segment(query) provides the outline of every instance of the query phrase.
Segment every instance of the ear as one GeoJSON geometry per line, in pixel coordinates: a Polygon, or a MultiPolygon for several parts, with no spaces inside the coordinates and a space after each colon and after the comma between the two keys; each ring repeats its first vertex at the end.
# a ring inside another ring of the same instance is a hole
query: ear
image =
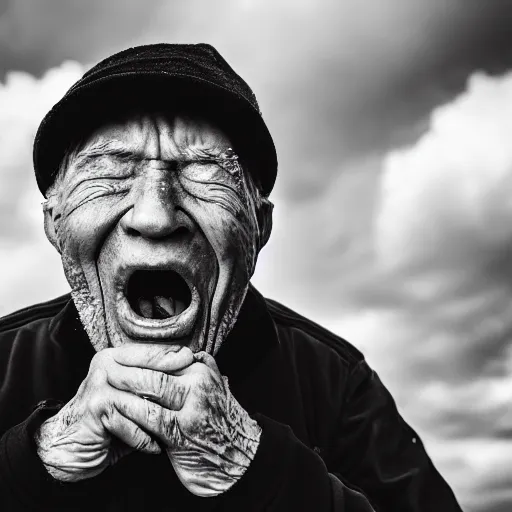
{"type": "Polygon", "coordinates": [[[54,198],[52,197],[43,203],[44,227],[45,233],[48,239],[58,252],[61,253],[61,250],[58,235],[57,237],[58,229],[58,225],[60,218],[60,214],[56,213],[54,204],[55,204],[54,198]]]}
{"type": "Polygon", "coordinates": [[[259,245],[258,250],[261,250],[267,243],[271,233],[273,224],[272,215],[274,206],[272,202],[268,199],[264,197],[260,197],[260,203],[257,210],[257,217],[259,228],[259,245]]]}

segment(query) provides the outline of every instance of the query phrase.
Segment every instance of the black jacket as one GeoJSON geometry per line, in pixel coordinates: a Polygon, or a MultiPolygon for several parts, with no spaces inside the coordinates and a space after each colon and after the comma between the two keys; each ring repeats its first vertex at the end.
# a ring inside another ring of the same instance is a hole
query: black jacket
{"type": "Polygon", "coordinates": [[[262,425],[263,435],[256,456],[245,475],[225,494],[215,498],[198,498],[187,491],[178,480],[165,454],[156,456],[132,453],[93,479],[71,484],[58,483],[47,474],[36,454],[33,433],[44,420],[56,412],[49,407],[36,407],[42,401],[51,399],[68,402],[86,375],[94,351],[82,327],[69,295],[19,311],[0,320],[0,510],[92,510],[97,511],[152,510],[307,511],[372,512],[460,512],[459,507],[449,487],[433,466],[418,436],[402,419],[391,396],[359,351],[348,343],[274,301],[266,300],[251,287],[232,332],[221,348],[216,359],[222,373],[228,376],[231,390],[240,403],[262,425]]]}

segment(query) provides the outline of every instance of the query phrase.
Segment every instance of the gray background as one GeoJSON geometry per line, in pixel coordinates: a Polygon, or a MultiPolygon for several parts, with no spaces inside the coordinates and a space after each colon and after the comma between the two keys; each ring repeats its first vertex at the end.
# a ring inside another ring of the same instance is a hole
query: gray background
{"type": "Polygon", "coordinates": [[[421,434],[429,452],[468,512],[510,512],[512,505],[512,143],[512,3],[507,0],[231,0],[141,1],[131,0],[0,0],[0,314],[67,292],[58,257],[43,236],[39,194],[32,176],[31,143],[36,127],[47,110],[88,66],[113,52],[132,45],[153,42],[210,42],[254,88],[278,150],[281,170],[273,198],[276,205],[274,235],[261,256],[254,282],[261,291],[328,327],[361,348],[394,395],[403,414],[421,434]]]}

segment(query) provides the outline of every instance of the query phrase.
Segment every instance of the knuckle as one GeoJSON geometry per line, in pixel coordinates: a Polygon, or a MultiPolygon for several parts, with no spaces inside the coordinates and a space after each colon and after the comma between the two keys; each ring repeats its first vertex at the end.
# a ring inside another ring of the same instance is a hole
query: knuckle
{"type": "Polygon", "coordinates": [[[135,444],[135,449],[139,451],[143,451],[145,450],[150,446],[151,442],[150,437],[141,433],[137,440],[135,444]]]}
{"type": "Polygon", "coordinates": [[[117,416],[117,411],[114,403],[110,400],[106,400],[103,402],[103,406],[101,411],[101,415],[105,418],[112,420],[117,416]]]}
{"type": "Polygon", "coordinates": [[[161,397],[161,396],[165,395],[169,385],[169,378],[167,374],[160,372],[154,372],[151,374],[152,378],[151,389],[153,389],[157,396],[161,397]]]}
{"type": "Polygon", "coordinates": [[[101,405],[98,410],[97,415],[103,425],[108,428],[116,430],[120,427],[119,416],[116,412],[114,407],[110,404],[106,403],[101,405]]]}
{"type": "Polygon", "coordinates": [[[159,433],[164,433],[166,424],[169,419],[171,411],[167,409],[161,407],[151,402],[147,402],[146,418],[148,425],[152,431],[159,433]]]}
{"type": "Polygon", "coordinates": [[[193,363],[195,359],[194,354],[190,348],[183,346],[179,352],[180,356],[184,361],[184,363],[188,364],[192,364],[193,363]]]}
{"type": "Polygon", "coordinates": [[[204,364],[204,363],[199,361],[195,361],[190,367],[191,371],[191,373],[198,374],[205,374],[209,372],[210,371],[209,367],[204,364]]]}
{"type": "Polygon", "coordinates": [[[175,421],[176,416],[174,412],[165,408],[161,416],[160,430],[166,438],[172,438],[176,430],[176,419],[175,421]]]}
{"type": "Polygon", "coordinates": [[[88,402],[88,407],[91,412],[95,414],[101,414],[105,412],[108,408],[106,401],[102,395],[98,393],[94,393],[89,397],[88,402]]]}
{"type": "Polygon", "coordinates": [[[91,361],[91,367],[103,367],[106,363],[106,362],[111,360],[112,358],[112,348],[106,348],[96,353],[93,357],[91,361]]]}
{"type": "Polygon", "coordinates": [[[161,408],[151,402],[147,402],[146,407],[146,419],[147,423],[151,430],[155,432],[160,431],[162,413],[161,408]]]}
{"type": "Polygon", "coordinates": [[[210,355],[205,351],[200,351],[195,354],[194,355],[194,360],[205,364],[210,361],[210,355]]]}
{"type": "Polygon", "coordinates": [[[179,409],[183,408],[186,400],[189,393],[194,387],[182,382],[175,382],[172,387],[172,391],[173,401],[176,408],[179,409]]]}
{"type": "Polygon", "coordinates": [[[194,363],[191,367],[190,377],[195,385],[205,385],[209,383],[212,379],[211,371],[208,367],[201,363],[194,363]]]}
{"type": "Polygon", "coordinates": [[[102,368],[96,367],[91,369],[87,378],[89,386],[96,388],[102,386],[106,382],[107,378],[107,372],[102,368]]]}
{"type": "Polygon", "coordinates": [[[154,403],[148,400],[144,400],[144,406],[145,410],[144,412],[146,419],[146,420],[151,427],[154,423],[154,422],[156,415],[156,408],[154,403]]]}
{"type": "Polygon", "coordinates": [[[182,346],[178,348],[174,346],[165,347],[165,351],[160,355],[165,365],[169,364],[173,366],[175,365],[184,366],[191,364],[194,360],[194,356],[191,350],[187,347],[182,346]]]}

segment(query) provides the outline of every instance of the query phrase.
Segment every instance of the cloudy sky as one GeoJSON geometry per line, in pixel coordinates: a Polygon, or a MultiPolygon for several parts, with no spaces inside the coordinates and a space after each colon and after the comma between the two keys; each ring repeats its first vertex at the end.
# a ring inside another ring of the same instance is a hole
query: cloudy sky
{"type": "Polygon", "coordinates": [[[406,419],[422,434],[429,452],[468,512],[503,512],[512,510],[512,187],[512,4],[496,0],[249,0],[185,1],[145,0],[0,0],[0,314],[67,292],[59,260],[42,233],[41,199],[32,176],[31,143],[37,125],[48,109],[90,64],[124,47],[153,42],[210,42],[253,87],[278,149],[281,170],[275,192],[275,231],[263,254],[254,281],[262,291],[335,331],[361,348],[394,395],[406,419]]]}

